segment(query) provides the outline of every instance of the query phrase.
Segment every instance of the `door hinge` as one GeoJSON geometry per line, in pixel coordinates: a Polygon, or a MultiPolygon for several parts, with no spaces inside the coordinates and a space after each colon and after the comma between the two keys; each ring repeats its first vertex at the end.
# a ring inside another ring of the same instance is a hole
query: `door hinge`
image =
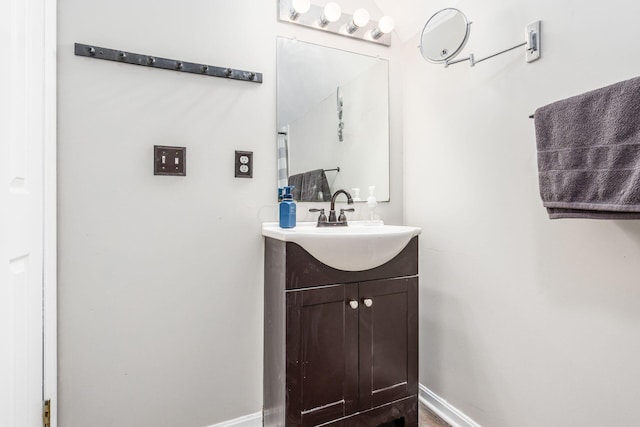
{"type": "Polygon", "coordinates": [[[43,426],[46,427],[50,427],[51,425],[51,420],[50,422],[51,414],[51,400],[46,400],[43,405],[43,426]]]}

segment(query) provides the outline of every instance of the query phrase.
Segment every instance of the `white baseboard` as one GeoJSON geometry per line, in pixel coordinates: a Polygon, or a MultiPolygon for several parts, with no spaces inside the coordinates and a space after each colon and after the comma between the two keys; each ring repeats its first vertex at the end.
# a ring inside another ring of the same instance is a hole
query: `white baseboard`
{"type": "MultiPolygon", "coordinates": [[[[419,400],[430,409],[453,427],[481,427],[480,425],[426,387],[421,384],[419,386],[419,400]]],[[[248,415],[216,424],[208,427],[262,427],[262,412],[258,412],[253,414],[248,415]]]]}
{"type": "Polygon", "coordinates": [[[256,413],[244,416],[234,419],[226,421],[210,426],[208,427],[262,427],[262,412],[258,412],[256,413]]]}
{"type": "Polygon", "coordinates": [[[421,384],[419,386],[419,400],[433,412],[439,416],[453,427],[482,427],[466,415],[443,399],[425,386],[421,384]]]}

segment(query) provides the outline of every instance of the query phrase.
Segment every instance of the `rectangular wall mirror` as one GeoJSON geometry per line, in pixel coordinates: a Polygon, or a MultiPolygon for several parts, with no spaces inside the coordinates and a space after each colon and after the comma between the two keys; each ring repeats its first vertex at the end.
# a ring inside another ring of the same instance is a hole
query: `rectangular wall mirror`
{"type": "Polygon", "coordinates": [[[375,195],[378,201],[389,201],[389,65],[387,60],[280,37],[277,41],[277,104],[278,186],[295,185],[294,196],[299,201],[328,201],[336,189],[345,189],[355,198],[366,201],[371,186],[375,186],[375,195]]]}

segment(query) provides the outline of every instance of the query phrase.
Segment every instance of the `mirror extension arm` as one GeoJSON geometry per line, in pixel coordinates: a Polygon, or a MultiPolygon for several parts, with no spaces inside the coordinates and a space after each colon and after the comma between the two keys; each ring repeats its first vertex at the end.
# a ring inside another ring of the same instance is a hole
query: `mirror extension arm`
{"type": "Polygon", "coordinates": [[[469,56],[465,58],[450,61],[448,60],[444,62],[445,67],[462,62],[469,61],[471,66],[518,48],[526,46],[526,62],[532,62],[540,58],[540,25],[541,21],[536,21],[526,27],[526,41],[517,45],[480,59],[476,60],[473,54],[469,54],[469,56]]]}

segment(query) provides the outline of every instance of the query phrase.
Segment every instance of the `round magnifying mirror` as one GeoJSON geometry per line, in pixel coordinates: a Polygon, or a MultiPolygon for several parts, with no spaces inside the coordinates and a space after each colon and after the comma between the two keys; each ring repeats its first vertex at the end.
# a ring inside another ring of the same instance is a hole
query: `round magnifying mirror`
{"type": "Polygon", "coordinates": [[[470,24],[464,14],[460,10],[453,8],[448,8],[440,10],[436,13],[428,20],[423,29],[421,38],[420,49],[422,55],[427,61],[435,63],[443,63],[455,57],[464,47],[468,39],[470,31],[470,24]]]}

